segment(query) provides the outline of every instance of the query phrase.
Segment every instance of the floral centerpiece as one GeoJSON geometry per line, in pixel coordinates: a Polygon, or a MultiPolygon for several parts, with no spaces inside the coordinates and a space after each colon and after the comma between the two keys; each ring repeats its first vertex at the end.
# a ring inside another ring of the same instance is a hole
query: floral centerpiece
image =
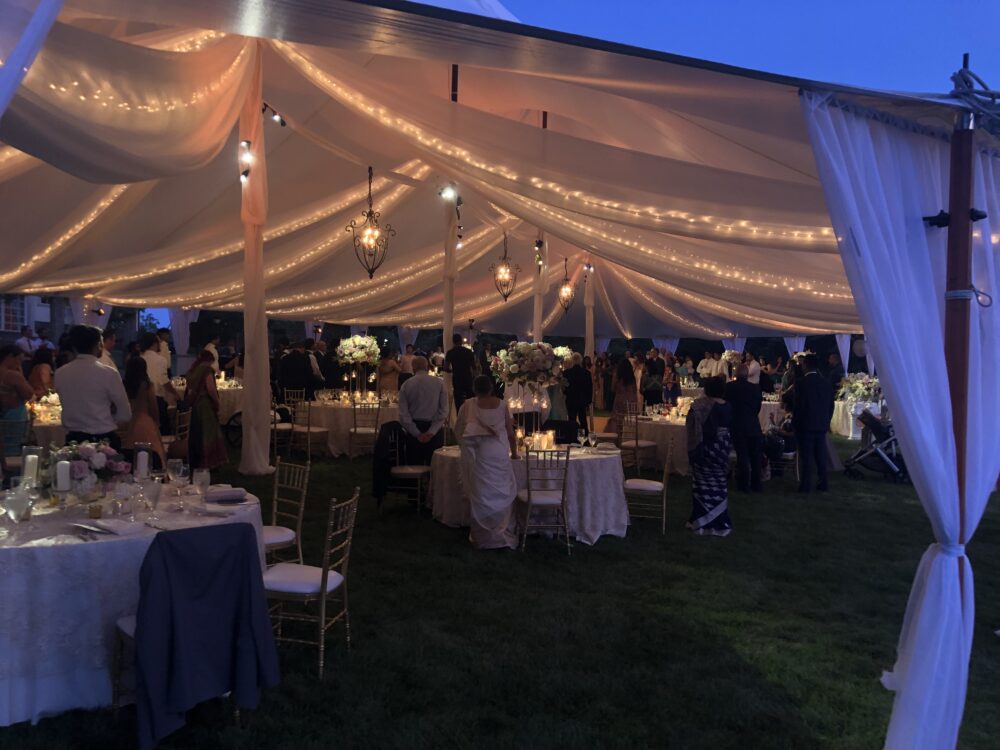
{"type": "Polygon", "coordinates": [[[491,371],[497,380],[506,384],[520,383],[535,393],[545,388],[559,383],[562,373],[562,359],[558,357],[552,346],[546,343],[522,342],[511,341],[507,349],[501,350],[492,358],[491,371]]]}
{"type": "Polygon", "coordinates": [[[354,335],[340,341],[336,351],[337,357],[342,364],[361,365],[377,365],[380,358],[380,348],[375,338],[371,336],[354,335]]]}
{"type": "Polygon", "coordinates": [[[27,407],[34,421],[44,424],[59,424],[61,421],[61,403],[58,394],[54,392],[50,392],[36,401],[28,401],[27,407]]]}
{"type": "Polygon", "coordinates": [[[101,490],[100,482],[113,481],[123,478],[131,473],[131,464],[115,449],[105,442],[95,443],[86,441],[79,443],[72,443],[62,448],[54,449],[50,459],[50,467],[55,467],[58,462],[65,461],[70,462],[70,478],[73,483],[75,493],[82,499],[95,497],[101,490]]]}
{"type": "Polygon", "coordinates": [[[837,394],[838,400],[856,402],[878,402],[881,398],[881,390],[878,378],[865,373],[853,373],[846,376],[842,382],[837,394]]]}
{"type": "Polygon", "coordinates": [[[695,399],[691,397],[681,397],[677,399],[678,416],[686,418],[693,402],[695,399]]]}
{"type": "Polygon", "coordinates": [[[568,359],[574,354],[571,348],[567,346],[558,346],[553,348],[553,353],[559,360],[563,362],[568,359]]]}
{"type": "Polygon", "coordinates": [[[808,355],[815,355],[815,352],[808,350],[804,350],[806,351],[796,352],[791,355],[791,360],[796,361],[800,360],[808,355]]]}

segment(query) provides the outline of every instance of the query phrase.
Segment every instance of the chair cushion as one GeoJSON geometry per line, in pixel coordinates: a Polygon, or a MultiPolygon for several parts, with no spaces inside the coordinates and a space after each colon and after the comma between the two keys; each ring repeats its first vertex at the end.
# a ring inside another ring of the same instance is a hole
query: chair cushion
{"type": "Polygon", "coordinates": [[[662,482],[647,479],[635,478],[625,479],[624,487],[625,491],[652,493],[659,493],[663,491],[663,486],[662,482]]]}
{"type": "Polygon", "coordinates": [[[376,428],[372,427],[362,427],[364,426],[355,428],[353,427],[348,430],[350,433],[361,434],[365,434],[374,435],[376,432],[376,428]]]}
{"type": "MultiPolygon", "coordinates": [[[[301,594],[318,594],[320,590],[322,571],[320,567],[290,563],[278,563],[267,570],[263,576],[265,591],[269,592],[301,594]]],[[[331,570],[328,575],[327,586],[327,592],[333,591],[344,582],[343,576],[338,572],[331,570]]]]}
{"type": "Polygon", "coordinates": [[[636,448],[648,448],[657,447],[657,442],[646,440],[641,439],[637,441],[633,439],[623,439],[621,444],[623,449],[636,448]]]}
{"type": "Polygon", "coordinates": [[[272,424],[272,429],[278,431],[290,431],[293,429],[293,425],[289,422],[280,422],[272,424]]]}
{"type": "Polygon", "coordinates": [[[390,476],[414,478],[425,475],[430,473],[430,467],[419,465],[403,465],[391,467],[390,472],[390,476]]]}
{"type": "MultiPolygon", "coordinates": [[[[531,502],[533,506],[548,507],[553,507],[560,506],[562,502],[562,492],[557,490],[534,490],[531,495],[531,502]]],[[[528,502],[528,489],[518,490],[517,499],[522,502],[528,502]]]]}
{"type": "Polygon", "coordinates": [[[295,531],[286,527],[266,525],[262,527],[262,534],[265,547],[276,545],[284,545],[289,544],[295,541],[296,535],[295,531]]]}
{"type": "Polygon", "coordinates": [[[782,460],[791,460],[796,458],[796,452],[786,452],[781,455],[782,460]]]}
{"type": "Polygon", "coordinates": [[[293,425],[293,431],[297,433],[307,433],[313,434],[326,433],[328,430],[324,427],[300,425],[293,425]]]}
{"type": "Polygon", "coordinates": [[[136,624],[136,615],[131,615],[118,619],[116,622],[116,626],[117,630],[130,639],[134,639],[136,624]]]}

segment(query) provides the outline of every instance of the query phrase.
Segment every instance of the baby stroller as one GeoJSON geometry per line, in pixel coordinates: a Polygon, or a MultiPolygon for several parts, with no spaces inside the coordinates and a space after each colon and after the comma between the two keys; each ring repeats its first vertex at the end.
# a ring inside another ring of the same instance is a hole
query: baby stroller
{"type": "Polygon", "coordinates": [[[908,475],[891,422],[883,422],[866,408],[858,418],[864,426],[867,437],[864,441],[864,446],[844,462],[845,473],[848,477],[857,479],[863,477],[862,468],[882,474],[884,478],[889,478],[898,483],[908,481],[908,475]]]}

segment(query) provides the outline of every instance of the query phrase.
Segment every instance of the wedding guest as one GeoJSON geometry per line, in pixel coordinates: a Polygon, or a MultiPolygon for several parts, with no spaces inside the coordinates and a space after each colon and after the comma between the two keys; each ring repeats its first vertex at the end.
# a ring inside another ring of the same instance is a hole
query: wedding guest
{"type": "Polygon", "coordinates": [[[760,385],[761,375],[761,365],[753,355],[747,350],[747,362],[748,374],[747,381],[754,385],[760,385]]]}
{"type": "Polygon", "coordinates": [[[470,506],[470,542],[479,549],[516,548],[516,539],[511,529],[517,488],[511,458],[517,459],[517,444],[511,415],[504,402],[494,396],[492,379],[485,375],[478,375],[473,382],[474,397],[465,401],[458,413],[454,431],[461,447],[462,484],[469,496],[470,506]]]}
{"type": "Polygon", "coordinates": [[[712,377],[722,377],[725,381],[729,377],[728,365],[722,358],[720,353],[717,352],[713,354],[712,377]]]}
{"type": "Polygon", "coordinates": [[[613,401],[612,414],[607,423],[606,432],[620,432],[621,428],[622,417],[626,412],[630,403],[635,407],[638,402],[634,370],[630,361],[626,358],[620,361],[615,371],[612,384],[614,396],[613,401]]]}
{"type": "MultiPolygon", "coordinates": [[[[156,333],[146,332],[140,338],[139,345],[141,352],[140,357],[132,359],[142,359],[146,364],[146,372],[153,389],[155,400],[157,405],[158,423],[162,435],[171,433],[168,411],[167,394],[177,398],[181,395],[176,391],[170,381],[167,361],[160,353],[161,342],[156,333]]],[[[126,367],[127,372],[133,360],[126,367]]]]}
{"type": "Polygon", "coordinates": [[[452,345],[445,358],[445,370],[452,374],[452,385],[454,402],[456,410],[461,408],[462,403],[472,395],[472,391],[475,363],[475,356],[471,349],[464,346],[462,334],[453,334],[452,345]]]}
{"type": "MultiPolygon", "coordinates": [[[[24,376],[22,363],[24,351],[16,345],[0,346],[0,420],[16,422],[25,422],[29,419],[26,403],[34,397],[34,390],[24,376]]],[[[21,455],[22,438],[12,433],[3,435],[3,454],[8,456],[21,455]]]]}
{"type": "Polygon", "coordinates": [[[492,353],[491,344],[488,342],[484,342],[479,350],[477,357],[477,368],[480,375],[489,375],[491,370],[490,365],[492,358],[492,353]]]}
{"type": "Polygon", "coordinates": [[[445,357],[442,346],[437,346],[434,351],[430,356],[430,366],[439,369],[445,366],[445,357]]]}
{"type": "Polygon", "coordinates": [[[313,393],[313,375],[310,362],[305,352],[304,342],[298,341],[292,346],[288,352],[281,357],[278,363],[278,385],[282,401],[287,401],[286,392],[290,390],[303,390],[307,400],[311,400],[313,393]]]}
{"type": "Polygon", "coordinates": [[[765,454],[771,463],[771,472],[773,476],[780,476],[784,473],[781,461],[786,453],[795,453],[796,449],[793,412],[783,410],[781,419],[776,420],[773,411],[769,417],[771,425],[765,438],[765,454]]]}
{"type": "Polygon", "coordinates": [[[565,398],[568,420],[577,424],[579,428],[589,432],[588,417],[589,407],[593,399],[593,383],[591,374],[582,366],[582,356],[578,353],[574,353],[570,359],[571,365],[564,373],[567,384],[565,394],[565,398]]]}
{"type": "Polygon", "coordinates": [[[413,360],[414,375],[403,384],[399,391],[399,420],[408,435],[408,447],[407,456],[412,463],[422,465],[430,465],[431,456],[436,449],[442,446],[444,437],[442,429],[448,417],[449,407],[447,394],[443,379],[431,376],[427,373],[428,363],[426,358],[417,356],[413,360]]]}
{"type": "Polygon", "coordinates": [[[106,440],[113,448],[121,449],[120,439],[116,431],[117,425],[127,423],[131,417],[131,410],[121,377],[116,369],[110,368],[98,361],[102,348],[102,334],[99,328],[88,325],[75,325],[69,332],[71,346],[77,355],[72,361],[57,369],[54,378],[55,388],[61,403],[62,424],[67,431],[66,442],[73,442],[106,440]]]}
{"type": "Polygon", "coordinates": [[[36,343],[36,349],[47,349],[54,350],[56,347],[49,337],[48,329],[44,328],[39,328],[36,343]]]}
{"type": "Polygon", "coordinates": [[[715,367],[714,361],[711,352],[705,351],[704,356],[700,361],[697,367],[696,372],[699,380],[713,376],[715,367]]]}
{"type": "Polygon", "coordinates": [[[28,377],[28,381],[32,388],[36,398],[40,398],[50,392],[53,388],[54,360],[52,348],[40,347],[34,352],[28,377]]]}
{"type": "MultiPolygon", "coordinates": [[[[339,387],[336,381],[337,369],[336,364],[328,351],[328,344],[325,340],[320,340],[315,343],[314,351],[323,379],[325,388],[331,389],[339,387]]],[[[241,353],[239,368],[241,371],[243,367],[243,353],[241,353]]],[[[242,374],[236,376],[242,378],[242,374]]]]}
{"type": "Polygon", "coordinates": [[[841,382],[846,376],[845,370],[839,354],[835,353],[831,353],[828,358],[829,372],[829,380],[835,391],[840,386],[841,382]]]}
{"type": "Polygon", "coordinates": [[[122,446],[125,449],[132,449],[136,443],[148,443],[159,460],[161,468],[166,466],[166,456],[159,427],[159,411],[154,387],[147,374],[147,359],[140,357],[131,359],[124,375],[124,386],[131,408],[131,418],[127,426],[122,446]]]}
{"type": "MultiPolygon", "coordinates": [[[[102,350],[99,360],[101,363],[116,370],[118,369],[111,353],[114,348],[116,341],[116,333],[111,329],[107,329],[103,332],[102,339],[103,343],[102,350]]],[[[63,349],[60,346],[60,351],[63,349]]]]}
{"type": "Polygon", "coordinates": [[[407,344],[399,359],[400,374],[399,375],[399,386],[401,387],[413,374],[413,370],[414,348],[412,344],[407,344]]]}
{"type": "Polygon", "coordinates": [[[678,375],[672,370],[667,370],[664,375],[662,386],[663,396],[664,402],[676,406],[682,393],[678,375]]]}
{"type": "Polygon", "coordinates": [[[165,359],[167,366],[168,378],[171,374],[172,362],[172,355],[173,351],[171,337],[171,333],[169,328],[162,327],[156,330],[156,334],[160,344],[158,352],[163,359],[165,359]]]}
{"type": "Polygon", "coordinates": [[[807,354],[801,361],[803,375],[800,381],[795,383],[794,406],[796,439],[799,447],[800,463],[800,477],[799,492],[807,493],[811,490],[812,464],[816,464],[818,479],[816,489],[822,493],[828,490],[826,435],[829,430],[834,408],[834,393],[830,382],[817,372],[818,362],[815,354],[807,354]]]}
{"type": "Polygon", "coordinates": [[[663,387],[664,373],[658,372],[660,368],[655,365],[656,360],[650,360],[646,361],[645,370],[642,374],[640,391],[645,405],[657,405],[663,403],[663,387]]]}
{"type": "Polygon", "coordinates": [[[394,350],[389,349],[383,352],[377,369],[378,385],[378,389],[379,393],[387,392],[393,394],[397,393],[399,389],[399,377],[401,370],[400,366],[396,360],[394,350]]]}
{"type": "Polygon", "coordinates": [[[740,364],[736,370],[736,379],[727,383],[724,390],[724,398],[731,408],[732,414],[731,434],[737,457],[736,483],[739,490],[743,492],[762,492],[761,471],[762,433],[759,421],[762,398],[760,388],[749,382],[748,373],[750,368],[745,364],[740,364]]]}
{"type": "Polygon", "coordinates": [[[140,357],[141,353],[140,347],[138,341],[131,341],[126,346],[123,365],[126,366],[131,358],[140,357]]]}
{"type": "Polygon", "coordinates": [[[75,356],[71,346],[68,332],[64,332],[60,337],[54,361],[54,368],[57,370],[64,365],[71,361],[75,356]]]}
{"type": "Polygon", "coordinates": [[[646,370],[647,374],[655,378],[662,378],[666,368],[664,360],[660,358],[660,354],[658,349],[654,347],[647,353],[646,370]]]}
{"type": "Polygon", "coordinates": [[[213,333],[203,348],[203,351],[209,352],[212,356],[212,361],[211,365],[214,372],[217,373],[220,371],[220,359],[218,350],[218,346],[220,339],[220,335],[217,333],[213,333]]]}
{"type": "Polygon", "coordinates": [[[309,364],[311,375],[311,380],[312,390],[323,387],[325,382],[315,350],[315,342],[311,339],[306,338],[303,342],[303,348],[309,364]]]}
{"type": "Polygon", "coordinates": [[[23,326],[21,329],[21,336],[15,341],[15,345],[26,355],[31,356],[37,348],[36,340],[33,328],[30,326],[23,326]]]}
{"type": "Polygon", "coordinates": [[[226,463],[227,454],[218,416],[220,405],[220,401],[215,379],[215,371],[212,365],[218,358],[206,348],[197,357],[186,374],[187,388],[184,399],[191,407],[191,424],[189,436],[189,448],[190,464],[192,468],[201,468],[214,469],[226,463]]]}
{"type": "Polygon", "coordinates": [[[691,375],[690,358],[683,360],[677,357],[676,363],[674,367],[674,371],[679,378],[682,379],[691,375]]]}
{"type": "Polygon", "coordinates": [[[697,534],[725,536],[731,533],[733,526],[728,513],[728,498],[727,477],[731,444],[731,409],[723,399],[725,383],[722,378],[710,377],[704,381],[704,394],[692,403],[686,419],[686,427],[689,450],[689,460],[692,476],[692,514],[686,526],[697,534]]]}

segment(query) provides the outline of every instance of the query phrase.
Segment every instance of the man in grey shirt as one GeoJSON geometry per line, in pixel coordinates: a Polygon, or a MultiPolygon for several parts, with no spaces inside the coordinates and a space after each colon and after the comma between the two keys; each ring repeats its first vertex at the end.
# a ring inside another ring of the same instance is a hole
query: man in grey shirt
{"type": "Polygon", "coordinates": [[[399,421],[408,435],[408,463],[422,465],[430,465],[431,456],[435,450],[443,445],[444,439],[442,429],[448,417],[449,405],[444,380],[428,375],[428,360],[424,357],[414,357],[412,363],[414,375],[403,384],[399,391],[399,421]]]}

